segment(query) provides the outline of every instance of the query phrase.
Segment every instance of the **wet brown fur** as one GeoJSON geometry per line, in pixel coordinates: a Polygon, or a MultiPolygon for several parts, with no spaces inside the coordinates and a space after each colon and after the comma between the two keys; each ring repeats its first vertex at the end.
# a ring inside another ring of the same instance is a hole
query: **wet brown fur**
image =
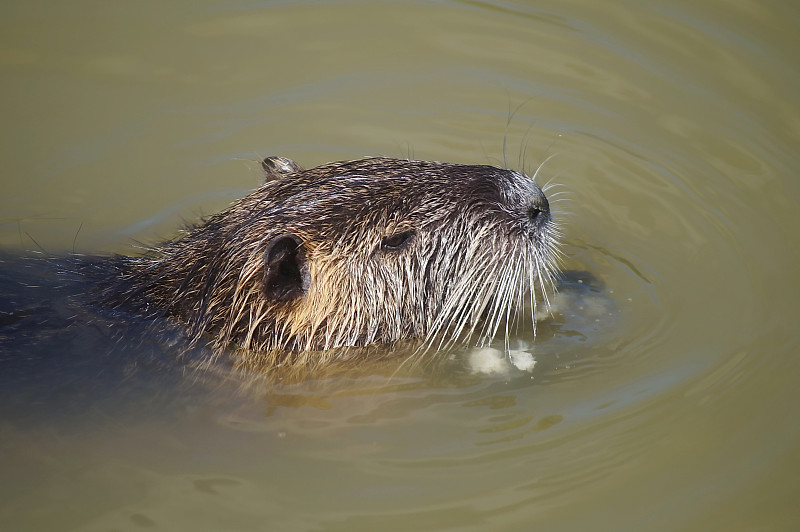
{"type": "Polygon", "coordinates": [[[502,323],[512,322],[526,293],[543,292],[551,284],[558,250],[557,233],[545,196],[530,176],[494,167],[376,158],[331,163],[306,170],[287,159],[276,157],[265,159],[266,183],[228,208],[140,257],[117,257],[114,280],[103,287],[102,299],[112,306],[137,308],[140,312],[170,316],[188,324],[192,341],[208,338],[217,352],[231,346],[256,354],[270,366],[287,362],[317,366],[348,356],[346,347],[419,339],[428,349],[477,335],[480,342],[492,340],[502,323]]]}

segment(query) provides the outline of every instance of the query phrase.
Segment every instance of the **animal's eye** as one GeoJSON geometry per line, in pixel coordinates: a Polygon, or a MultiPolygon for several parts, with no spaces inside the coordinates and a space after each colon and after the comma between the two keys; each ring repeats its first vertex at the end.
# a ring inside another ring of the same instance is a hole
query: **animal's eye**
{"type": "Polygon", "coordinates": [[[412,239],[415,234],[414,231],[407,231],[383,237],[381,244],[381,248],[387,250],[398,250],[404,248],[412,239]]]}

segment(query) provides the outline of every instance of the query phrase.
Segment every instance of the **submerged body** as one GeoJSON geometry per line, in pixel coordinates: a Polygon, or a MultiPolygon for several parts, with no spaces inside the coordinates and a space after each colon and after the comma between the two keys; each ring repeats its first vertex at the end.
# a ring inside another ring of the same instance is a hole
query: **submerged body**
{"type": "MultiPolygon", "coordinates": [[[[521,309],[524,296],[550,286],[558,252],[557,233],[546,197],[530,176],[494,167],[377,158],[331,163],[306,170],[286,158],[272,157],[262,162],[268,178],[260,188],[200,225],[186,229],[185,234],[152,250],[143,257],[115,257],[113,274],[103,283],[102,299],[113,306],[134,308],[143,313],[172,316],[186,323],[195,342],[208,335],[215,350],[233,346],[255,352],[308,352],[418,338],[431,345],[464,339],[477,333],[483,342],[494,337],[500,324],[521,309]]],[[[334,355],[319,354],[314,360],[321,362],[334,355]]]]}

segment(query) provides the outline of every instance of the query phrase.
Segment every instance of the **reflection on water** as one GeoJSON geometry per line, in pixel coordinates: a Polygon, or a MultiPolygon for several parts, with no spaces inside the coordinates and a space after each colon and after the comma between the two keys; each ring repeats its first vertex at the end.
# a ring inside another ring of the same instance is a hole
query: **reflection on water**
{"type": "Polygon", "coordinates": [[[610,5],[581,2],[477,4],[307,3],[264,5],[209,0],[199,3],[97,5],[88,11],[56,3],[4,5],[2,23],[3,193],[0,197],[0,248],[17,254],[131,252],[131,237],[147,242],[172,236],[181,222],[218,210],[260,182],[257,160],[277,153],[307,165],[380,154],[469,163],[521,164],[531,173],[545,160],[539,180],[556,182],[569,260],[561,292],[537,327],[535,344],[529,323],[514,331],[509,346],[529,359],[524,370],[490,351],[459,350],[433,366],[405,369],[387,360],[338,374],[269,384],[224,361],[201,373],[202,349],[179,357],[180,333],[80,304],[81,284],[65,283],[46,262],[3,259],[0,268],[0,528],[4,530],[156,530],[397,530],[796,529],[800,465],[800,428],[790,407],[798,398],[797,249],[800,112],[795,5],[708,1],[700,5],[655,1],[610,5]]]}

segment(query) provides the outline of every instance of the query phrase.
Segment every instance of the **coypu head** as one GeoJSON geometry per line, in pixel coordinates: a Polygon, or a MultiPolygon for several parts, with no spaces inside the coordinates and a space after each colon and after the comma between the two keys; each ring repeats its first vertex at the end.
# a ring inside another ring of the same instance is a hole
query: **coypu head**
{"type": "Polygon", "coordinates": [[[557,235],[547,199],[533,179],[518,172],[491,167],[377,158],[332,163],[305,170],[289,159],[271,156],[263,161],[267,179],[262,186],[230,207],[144,257],[128,258],[121,282],[105,291],[110,300],[136,302],[188,322],[196,340],[209,333],[217,350],[232,344],[254,351],[315,351],[417,338],[431,345],[463,339],[478,334],[482,342],[493,338],[501,322],[517,314],[526,293],[544,292],[551,281],[558,252],[557,235]]]}

